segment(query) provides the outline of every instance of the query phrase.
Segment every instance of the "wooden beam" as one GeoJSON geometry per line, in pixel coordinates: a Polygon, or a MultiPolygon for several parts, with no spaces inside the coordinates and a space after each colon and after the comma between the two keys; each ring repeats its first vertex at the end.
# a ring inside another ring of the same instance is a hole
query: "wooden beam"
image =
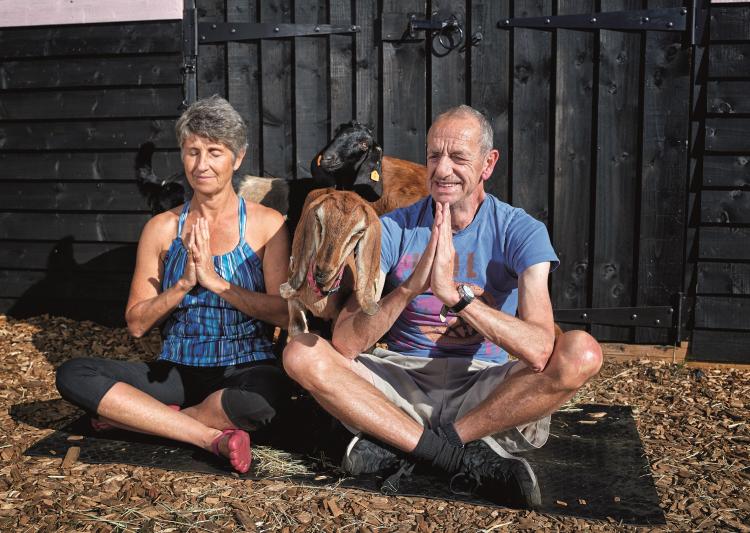
{"type": "Polygon", "coordinates": [[[684,365],[690,368],[713,369],[731,369],[750,370],[750,364],[740,363],[723,363],[707,361],[686,361],[686,355],[690,344],[684,341],[680,347],[664,345],[628,344],[616,343],[602,343],[601,346],[605,360],[610,361],[659,361],[684,365]]]}
{"type": "Polygon", "coordinates": [[[679,347],[664,345],[652,345],[613,343],[602,343],[601,345],[603,354],[606,360],[627,361],[646,359],[652,361],[662,361],[674,363],[684,363],[687,351],[688,343],[684,343],[679,347]]]}
{"type": "Polygon", "coordinates": [[[730,363],[698,362],[700,361],[690,361],[686,363],[686,366],[690,368],[713,369],[727,369],[750,370],[750,364],[730,363]]]}
{"type": "Polygon", "coordinates": [[[0,13],[4,14],[0,27],[10,27],[98,23],[109,22],[182,19],[183,0],[163,0],[156,2],[149,0],[110,0],[103,2],[99,0],[26,0],[22,2],[15,0],[0,0],[0,13]]]}

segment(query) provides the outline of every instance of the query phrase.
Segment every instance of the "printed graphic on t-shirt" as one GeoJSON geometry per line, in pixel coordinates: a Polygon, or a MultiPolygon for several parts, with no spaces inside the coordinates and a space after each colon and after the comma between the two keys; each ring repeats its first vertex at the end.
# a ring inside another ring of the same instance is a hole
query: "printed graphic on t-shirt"
{"type": "MultiPolygon", "coordinates": [[[[470,225],[452,236],[455,251],[453,281],[470,285],[479,299],[489,306],[512,316],[516,315],[518,296],[518,278],[525,269],[534,264],[550,261],[552,271],[558,262],[544,225],[521,210],[508,205],[488,194],[470,225]]],[[[502,363],[508,357],[503,349],[485,338],[461,318],[450,314],[445,322],[440,321],[441,301],[428,290],[410,302],[387,333],[385,340],[391,350],[408,355],[431,357],[468,357],[502,363]]],[[[407,207],[382,216],[381,270],[387,274],[386,291],[397,287],[409,278],[429,242],[433,221],[430,197],[407,207]]]]}
{"type": "MultiPolygon", "coordinates": [[[[419,329],[425,337],[437,345],[475,345],[484,341],[484,337],[467,322],[463,318],[449,313],[445,322],[439,321],[428,324],[421,325],[419,329]]],[[[485,293],[483,288],[475,284],[465,283],[473,290],[477,300],[481,301],[491,307],[494,307],[495,302],[490,293],[485,293]]],[[[433,296],[432,297],[437,303],[437,314],[442,307],[441,301],[433,296]]]]}

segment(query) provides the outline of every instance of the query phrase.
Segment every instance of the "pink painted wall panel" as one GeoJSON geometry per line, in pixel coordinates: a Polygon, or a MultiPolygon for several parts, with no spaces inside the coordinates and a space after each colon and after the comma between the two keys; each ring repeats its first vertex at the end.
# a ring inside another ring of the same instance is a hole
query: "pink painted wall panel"
{"type": "Polygon", "coordinates": [[[15,0],[0,0],[0,27],[79,24],[155,20],[173,20],[182,18],[183,0],[15,0]]]}

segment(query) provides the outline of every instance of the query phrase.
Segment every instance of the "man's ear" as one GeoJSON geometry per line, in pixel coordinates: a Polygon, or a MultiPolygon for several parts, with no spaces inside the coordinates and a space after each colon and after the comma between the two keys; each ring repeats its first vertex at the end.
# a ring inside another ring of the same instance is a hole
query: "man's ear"
{"type": "Polygon", "coordinates": [[[485,161],[484,162],[485,166],[482,172],[481,179],[485,181],[490,178],[496,164],[499,159],[499,150],[495,149],[491,149],[485,157],[485,161]]]}
{"type": "Polygon", "coordinates": [[[240,151],[237,155],[234,162],[233,167],[234,171],[238,170],[239,169],[246,154],[246,148],[244,148],[240,150],[240,151]]]}

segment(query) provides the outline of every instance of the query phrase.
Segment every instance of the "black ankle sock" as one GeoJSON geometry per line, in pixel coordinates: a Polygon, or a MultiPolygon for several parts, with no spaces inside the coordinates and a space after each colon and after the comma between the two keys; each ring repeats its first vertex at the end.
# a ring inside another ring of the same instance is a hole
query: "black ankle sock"
{"type": "Polygon", "coordinates": [[[463,447],[459,447],[452,445],[446,437],[442,437],[432,430],[425,428],[416,447],[411,455],[418,460],[429,463],[449,473],[454,473],[459,470],[464,452],[463,447]]]}
{"type": "Polygon", "coordinates": [[[453,423],[447,423],[439,427],[439,433],[446,438],[451,445],[461,448],[464,444],[456,430],[453,423]]]}

